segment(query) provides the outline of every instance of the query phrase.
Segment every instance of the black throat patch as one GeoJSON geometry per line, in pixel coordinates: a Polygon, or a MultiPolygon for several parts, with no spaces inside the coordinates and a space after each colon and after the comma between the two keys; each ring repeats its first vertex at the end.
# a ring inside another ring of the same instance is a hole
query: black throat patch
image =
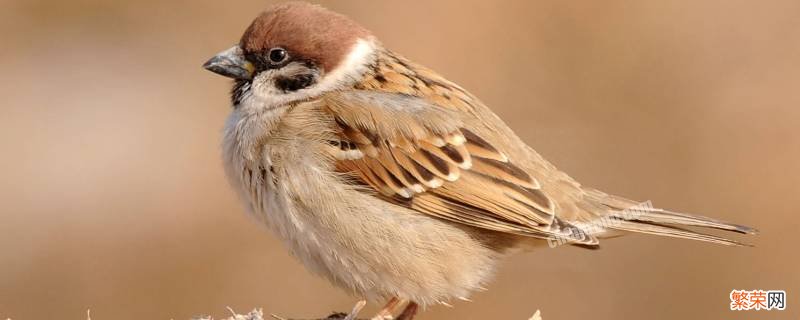
{"type": "Polygon", "coordinates": [[[233,107],[236,108],[241,102],[246,95],[250,93],[251,86],[251,82],[248,80],[235,80],[231,92],[231,102],[233,107]]]}

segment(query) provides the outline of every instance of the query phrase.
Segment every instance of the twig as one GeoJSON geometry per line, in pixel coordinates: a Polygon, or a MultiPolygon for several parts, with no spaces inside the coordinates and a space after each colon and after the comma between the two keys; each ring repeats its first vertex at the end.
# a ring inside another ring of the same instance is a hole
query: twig
{"type": "MultiPolygon", "coordinates": [[[[265,320],[263,312],[261,309],[255,309],[246,314],[238,314],[230,308],[228,308],[232,315],[221,320],[265,320]]],[[[349,314],[338,312],[323,318],[308,319],[290,318],[285,318],[274,314],[270,314],[270,318],[277,320],[346,320],[349,314]]],[[[214,318],[210,316],[199,316],[191,319],[194,320],[214,320],[214,318]]],[[[362,309],[364,304],[357,304],[353,309],[356,313],[362,309]]],[[[351,320],[367,320],[369,319],[354,318],[351,320]]]]}
{"type": "MultiPolygon", "coordinates": [[[[322,318],[307,319],[293,318],[285,318],[274,314],[270,314],[270,317],[275,320],[369,320],[366,318],[348,318],[348,313],[337,312],[322,318]]],[[[227,309],[233,314],[229,317],[221,320],[264,320],[263,315],[263,311],[260,309],[255,309],[247,314],[238,314],[230,308],[227,309]]],[[[360,300],[354,307],[350,314],[356,317],[366,303],[360,300]]],[[[533,316],[527,320],[542,320],[541,312],[538,309],[533,316]]],[[[209,316],[194,317],[192,320],[213,320],[213,318],[209,316]]]]}

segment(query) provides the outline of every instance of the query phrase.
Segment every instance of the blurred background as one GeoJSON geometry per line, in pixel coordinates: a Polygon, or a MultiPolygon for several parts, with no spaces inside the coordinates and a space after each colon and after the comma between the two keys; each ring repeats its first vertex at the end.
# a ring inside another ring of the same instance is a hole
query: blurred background
{"type": "MultiPolygon", "coordinates": [[[[699,213],[758,227],[762,235],[745,238],[756,248],[733,248],[639,235],[605,241],[600,251],[566,247],[518,255],[506,261],[488,291],[454,307],[431,307],[420,319],[526,319],[540,308],[545,319],[797,319],[800,314],[800,256],[798,252],[800,177],[800,2],[794,0],[756,1],[738,0],[666,1],[656,0],[560,1],[320,1],[323,5],[354,18],[373,31],[389,47],[444,74],[482,98],[532,146],[585,185],[680,211],[699,213]],[[728,311],[731,289],[784,289],[788,294],[787,311],[728,311]]],[[[229,81],[199,67],[208,57],[238,41],[241,32],[271,1],[84,1],[0,0],[0,202],[0,319],[84,318],[88,308],[94,319],[186,319],[199,314],[227,315],[226,305],[243,312],[261,306],[267,313],[306,318],[350,309],[355,300],[307,272],[266,232],[247,217],[224,178],[220,157],[221,129],[229,108],[229,81]]]]}

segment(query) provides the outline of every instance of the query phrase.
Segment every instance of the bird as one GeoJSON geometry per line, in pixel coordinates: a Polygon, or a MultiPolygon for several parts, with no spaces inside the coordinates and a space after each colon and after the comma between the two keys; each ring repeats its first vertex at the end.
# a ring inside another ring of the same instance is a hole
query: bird
{"type": "MultiPolygon", "coordinates": [[[[487,105],[461,86],[385,47],[374,34],[350,18],[318,5],[301,2],[286,2],[267,8],[250,23],[237,44],[215,55],[202,66],[209,71],[233,79],[231,98],[232,111],[225,122],[221,144],[226,175],[249,213],[281,240],[288,250],[310,270],[356,296],[366,301],[386,304],[372,319],[412,319],[422,307],[450,304],[454,299],[468,300],[471,294],[485,289],[500,261],[513,254],[562,245],[597,249],[601,240],[634,232],[688,239],[733,246],[747,244],[697,230],[712,229],[755,235],[754,228],[710,218],[666,210],[583,186],[560,170],[520,139],[487,105]]],[[[360,306],[347,317],[353,318],[360,306]]]]}

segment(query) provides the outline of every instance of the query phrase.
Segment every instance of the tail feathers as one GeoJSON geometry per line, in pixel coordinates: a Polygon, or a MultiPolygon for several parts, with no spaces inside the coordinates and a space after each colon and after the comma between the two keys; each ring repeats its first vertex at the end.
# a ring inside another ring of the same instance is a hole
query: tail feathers
{"type": "Polygon", "coordinates": [[[679,238],[702,241],[717,244],[733,246],[752,246],[752,245],[725,238],[717,236],[701,233],[678,227],[646,222],[626,221],[619,221],[619,224],[615,225],[612,229],[623,231],[641,233],[679,238]]]}
{"type": "Polygon", "coordinates": [[[588,202],[598,207],[602,207],[610,211],[607,215],[613,218],[614,223],[608,224],[602,238],[620,235],[616,231],[641,233],[702,241],[724,245],[739,246],[752,246],[748,244],[718,236],[695,231],[685,227],[691,227],[715,229],[745,234],[758,234],[756,229],[746,226],[723,221],[707,217],[670,211],[649,206],[649,202],[641,204],[624,198],[606,194],[594,189],[586,189],[588,202]],[[619,214],[627,210],[627,214],[619,214]]]}
{"type": "Polygon", "coordinates": [[[680,225],[710,228],[731,231],[743,234],[757,234],[759,230],[746,226],[727,222],[707,217],[676,212],[669,211],[661,209],[653,209],[646,211],[636,217],[635,221],[648,222],[662,224],[680,225]]]}

